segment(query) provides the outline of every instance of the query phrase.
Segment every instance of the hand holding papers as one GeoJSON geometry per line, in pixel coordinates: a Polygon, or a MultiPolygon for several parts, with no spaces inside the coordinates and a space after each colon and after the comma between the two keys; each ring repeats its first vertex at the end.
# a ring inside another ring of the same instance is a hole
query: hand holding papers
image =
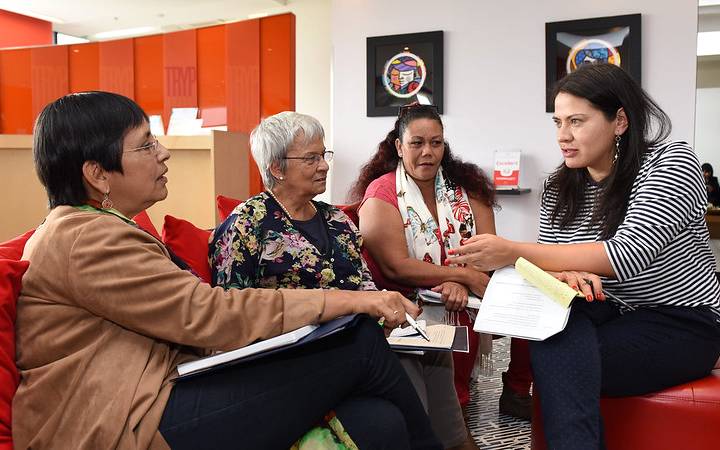
{"type": "Polygon", "coordinates": [[[569,304],[578,293],[565,284],[523,258],[519,258],[514,267],[505,267],[495,271],[487,287],[474,327],[475,331],[523,338],[533,340],[543,340],[561,331],[565,326],[570,313],[569,304]]]}
{"type": "MultiPolygon", "coordinates": [[[[426,303],[430,303],[443,304],[441,297],[441,293],[435,292],[431,290],[425,289],[419,289],[418,292],[418,296],[426,303]]],[[[471,294],[468,297],[468,301],[467,308],[480,309],[481,299],[471,294]]]]}
{"type": "Polygon", "coordinates": [[[565,283],[561,282],[551,275],[523,258],[518,258],[515,264],[516,271],[522,275],[531,284],[537,288],[544,294],[565,308],[569,306],[575,296],[583,297],[583,294],[571,288],[565,283]]]}

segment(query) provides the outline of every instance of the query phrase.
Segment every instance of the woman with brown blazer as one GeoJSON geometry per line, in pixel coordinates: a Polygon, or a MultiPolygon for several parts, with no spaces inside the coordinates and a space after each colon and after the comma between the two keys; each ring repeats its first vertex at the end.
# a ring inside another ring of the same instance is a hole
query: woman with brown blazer
{"type": "Polygon", "coordinates": [[[375,318],[384,317],[386,326],[395,327],[404,322],[405,311],[416,317],[418,309],[398,294],[387,292],[355,292],[312,290],[214,289],[177,265],[161,242],[137,228],[129,218],[167,196],[166,162],[171,155],[150,133],[147,115],[131,100],[112,93],[93,92],[67,95],[44,108],[36,123],[33,149],[37,172],[48,193],[50,213],[26,246],[23,258],[30,261],[18,302],[17,323],[17,362],[22,379],[13,403],[13,436],[16,448],[131,449],[162,448],[287,448],[333,408],[359,447],[440,448],[419,401],[385,341],[377,320],[365,319],[352,329],[284,353],[202,375],[190,380],[172,383],[177,364],[198,358],[209,349],[230,350],[304,326],[352,313],[365,313],[375,318]],[[369,433],[356,424],[371,416],[385,418],[385,426],[369,433]]]}

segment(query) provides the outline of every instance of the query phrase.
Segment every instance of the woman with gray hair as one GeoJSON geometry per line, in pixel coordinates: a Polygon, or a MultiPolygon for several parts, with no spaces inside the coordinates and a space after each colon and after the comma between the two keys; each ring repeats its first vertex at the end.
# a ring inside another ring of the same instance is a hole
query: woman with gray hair
{"type": "Polygon", "coordinates": [[[213,283],[228,288],[260,287],[265,288],[313,288],[355,290],[375,290],[370,273],[360,254],[361,236],[352,221],[337,207],[312,199],[325,191],[328,171],[333,152],[325,148],[323,128],[317,120],[310,116],[294,112],[282,112],[263,120],[251,134],[251,151],[260,171],[266,190],[237,206],[224,223],[219,226],[211,239],[210,254],[213,283]]]}

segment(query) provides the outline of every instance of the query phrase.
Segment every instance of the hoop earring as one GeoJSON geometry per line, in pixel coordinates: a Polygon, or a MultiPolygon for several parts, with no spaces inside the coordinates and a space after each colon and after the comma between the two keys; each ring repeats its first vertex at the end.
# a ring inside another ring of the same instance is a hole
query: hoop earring
{"type": "Polygon", "coordinates": [[[620,135],[616,135],[615,138],[615,142],[616,150],[615,154],[613,158],[613,164],[616,162],[619,156],[620,152],[620,143],[621,139],[620,135]]]}
{"type": "Polygon", "coordinates": [[[104,195],[101,205],[103,209],[112,209],[113,207],[113,202],[110,200],[109,195],[109,189],[104,195]]]}

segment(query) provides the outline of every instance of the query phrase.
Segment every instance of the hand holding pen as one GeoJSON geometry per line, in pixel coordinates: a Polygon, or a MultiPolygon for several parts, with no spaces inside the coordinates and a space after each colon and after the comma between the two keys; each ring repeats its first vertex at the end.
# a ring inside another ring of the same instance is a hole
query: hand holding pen
{"type": "Polygon", "coordinates": [[[636,308],[613,294],[602,288],[602,281],[598,275],[587,272],[563,271],[565,272],[551,272],[551,274],[561,281],[565,282],[573,289],[577,291],[580,296],[584,296],[586,301],[591,302],[595,300],[604,301],[608,299],[624,307],[629,310],[635,310],[636,308]]]}
{"type": "MultiPolygon", "coordinates": [[[[405,312],[405,321],[426,340],[427,340],[429,343],[430,339],[425,330],[421,329],[417,322],[413,318],[409,313],[405,312]]],[[[397,313],[399,311],[393,311],[393,314],[397,313]]],[[[383,292],[387,291],[386,289],[382,289],[383,292]]]]}

